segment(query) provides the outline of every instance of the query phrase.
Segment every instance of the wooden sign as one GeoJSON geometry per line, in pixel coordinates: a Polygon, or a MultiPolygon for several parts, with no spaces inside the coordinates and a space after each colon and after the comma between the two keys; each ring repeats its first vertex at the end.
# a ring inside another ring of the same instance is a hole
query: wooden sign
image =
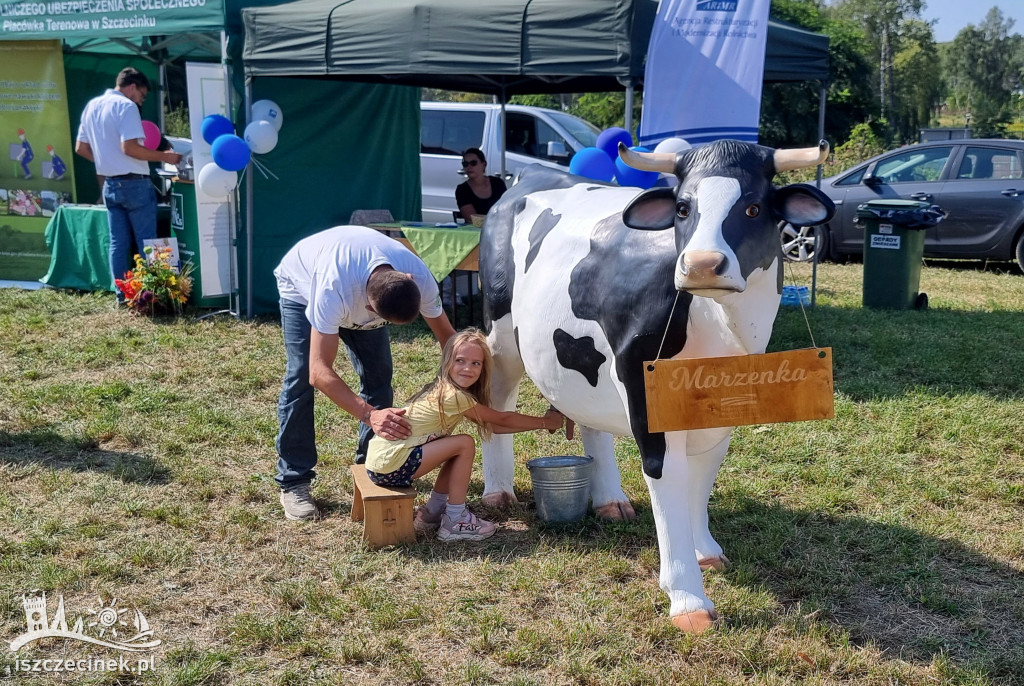
{"type": "Polygon", "coordinates": [[[694,359],[670,359],[644,363],[649,432],[658,432],[833,418],[834,414],[832,359],[831,348],[815,348],[766,354],[694,359]]]}

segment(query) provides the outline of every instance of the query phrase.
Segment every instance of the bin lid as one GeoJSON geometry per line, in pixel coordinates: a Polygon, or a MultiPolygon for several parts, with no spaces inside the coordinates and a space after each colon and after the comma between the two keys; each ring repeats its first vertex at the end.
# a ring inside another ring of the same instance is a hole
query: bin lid
{"type": "Polygon", "coordinates": [[[904,228],[915,229],[925,229],[933,227],[945,218],[946,212],[939,207],[925,202],[899,199],[880,199],[866,202],[857,207],[857,219],[883,219],[899,225],[904,228]]]}

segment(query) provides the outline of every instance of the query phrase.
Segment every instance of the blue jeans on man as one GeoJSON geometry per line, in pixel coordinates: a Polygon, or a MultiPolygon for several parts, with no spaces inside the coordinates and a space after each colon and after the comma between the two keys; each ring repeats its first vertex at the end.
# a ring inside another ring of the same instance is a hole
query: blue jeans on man
{"type": "MultiPolygon", "coordinates": [[[[313,480],[318,459],[315,441],[314,410],[314,389],[309,382],[309,366],[311,326],[305,314],[306,305],[282,298],[280,304],[282,332],[286,351],[286,370],[278,405],[279,432],[275,446],[279,455],[276,481],[284,490],[313,480]]],[[[393,366],[388,327],[362,330],[340,329],[339,335],[360,382],[360,397],[377,409],[393,406],[392,376],[393,366]]],[[[374,433],[367,424],[361,424],[356,454],[356,463],[365,463],[368,442],[374,433]]]]}
{"type": "MultiPolygon", "coordinates": [[[[148,177],[132,178],[120,178],[108,177],[104,183],[103,196],[108,216],[110,240],[109,259],[111,272],[114,278],[120,278],[134,266],[133,255],[143,254],[144,240],[157,238],[157,200],[154,187],[148,177]]],[[[118,301],[123,300],[123,293],[117,292],[118,301]]]]}

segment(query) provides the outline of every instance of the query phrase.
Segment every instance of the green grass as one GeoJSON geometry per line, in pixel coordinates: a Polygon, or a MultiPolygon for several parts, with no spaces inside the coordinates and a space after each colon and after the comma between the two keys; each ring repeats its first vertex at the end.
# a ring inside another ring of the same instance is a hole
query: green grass
{"type": "MultiPolygon", "coordinates": [[[[422,537],[412,546],[371,551],[362,546],[360,525],[350,522],[351,488],[346,469],[354,449],[356,422],[321,398],[316,412],[321,475],[314,490],[328,517],[312,525],[284,521],[273,480],[277,396],[284,362],[278,325],[272,321],[142,319],[112,309],[110,295],[0,289],[0,636],[8,643],[25,629],[21,595],[37,589],[64,597],[69,623],[103,599],[141,608],[161,642],[153,674],[16,675],[10,683],[159,684],[754,684],[1024,684],[1024,466],[1024,392],[1024,277],[1004,264],[984,271],[969,263],[935,264],[923,269],[922,288],[931,297],[929,311],[873,311],[860,308],[861,264],[820,266],[817,308],[781,310],[770,349],[833,347],[836,419],[738,428],[711,500],[711,528],[734,564],[724,573],[706,573],[704,586],[724,618],[720,628],[695,638],[675,631],[667,617],[668,600],[657,585],[658,555],[649,501],[633,441],[617,439],[617,458],[638,517],[634,522],[605,523],[591,518],[567,527],[545,527],[535,516],[525,460],[539,455],[582,453],[582,443],[537,432],[516,436],[518,510],[487,511],[478,504],[483,479],[475,474],[469,504],[503,526],[483,544],[447,545],[422,537]]],[[[434,374],[439,353],[425,326],[394,327],[397,397],[406,397],[434,374]]],[[[85,644],[50,639],[30,644],[18,657],[35,659],[117,655],[85,644]]],[[[545,405],[531,385],[524,384],[519,407],[539,414],[545,405]]],[[[786,283],[809,284],[809,266],[789,266],[786,283]]],[[[15,655],[0,649],[0,681],[15,655]]]]}

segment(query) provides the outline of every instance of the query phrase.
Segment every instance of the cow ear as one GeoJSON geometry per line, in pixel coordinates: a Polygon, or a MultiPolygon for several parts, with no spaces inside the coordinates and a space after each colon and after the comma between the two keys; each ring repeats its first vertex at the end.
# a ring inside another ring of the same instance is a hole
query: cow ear
{"type": "Polygon", "coordinates": [[[623,223],[630,228],[640,230],[661,230],[673,227],[675,220],[676,188],[657,187],[644,191],[629,202],[623,212],[623,223]]]}
{"type": "Polygon", "coordinates": [[[776,190],[773,199],[773,205],[777,216],[795,226],[815,226],[828,222],[835,214],[835,205],[831,199],[815,187],[808,184],[793,184],[776,190]]]}

